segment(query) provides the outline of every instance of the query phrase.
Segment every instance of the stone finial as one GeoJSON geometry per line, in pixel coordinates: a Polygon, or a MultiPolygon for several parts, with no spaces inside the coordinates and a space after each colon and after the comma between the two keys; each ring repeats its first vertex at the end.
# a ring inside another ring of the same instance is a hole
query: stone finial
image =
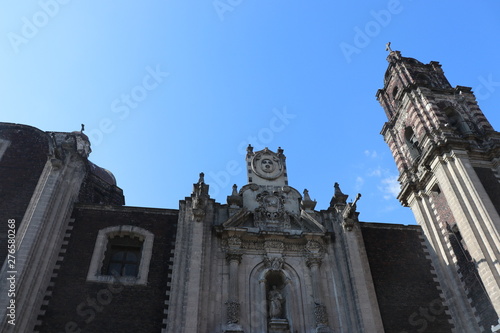
{"type": "Polygon", "coordinates": [[[348,195],[344,194],[341,190],[339,184],[336,182],[335,181],[334,188],[334,195],[331,200],[330,205],[330,207],[334,207],[338,205],[346,205],[346,200],[347,202],[348,195]]]}
{"type": "Polygon", "coordinates": [[[301,208],[306,211],[313,211],[317,203],[316,199],[315,201],[311,200],[309,193],[310,192],[306,189],[305,188],[303,194],[304,196],[301,202],[301,208]]]}
{"type": "Polygon", "coordinates": [[[253,154],[253,148],[250,143],[247,148],[247,154],[253,154]]]}
{"type": "Polygon", "coordinates": [[[204,218],[205,214],[205,210],[208,202],[209,196],[208,192],[210,187],[204,183],[204,174],[203,172],[199,174],[199,179],[197,183],[193,184],[193,192],[191,196],[192,198],[192,206],[193,214],[196,220],[196,221],[200,222],[204,218]]]}
{"type": "Polygon", "coordinates": [[[235,183],[232,188],[232,194],[229,196],[227,196],[227,202],[229,206],[230,204],[230,208],[235,208],[242,207],[243,205],[243,200],[242,196],[239,195],[237,190],[237,186],[235,183]]]}
{"type": "Polygon", "coordinates": [[[83,133],[85,129],[85,125],[83,124],[81,124],[81,131],[79,131],[83,133]]]}
{"type": "Polygon", "coordinates": [[[199,179],[197,183],[193,184],[193,191],[192,195],[197,197],[201,197],[204,196],[208,197],[208,191],[209,187],[204,181],[204,174],[202,171],[199,175],[199,179]]]}
{"type": "Polygon", "coordinates": [[[199,175],[198,185],[199,184],[204,184],[204,174],[202,171],[199,175]]]}

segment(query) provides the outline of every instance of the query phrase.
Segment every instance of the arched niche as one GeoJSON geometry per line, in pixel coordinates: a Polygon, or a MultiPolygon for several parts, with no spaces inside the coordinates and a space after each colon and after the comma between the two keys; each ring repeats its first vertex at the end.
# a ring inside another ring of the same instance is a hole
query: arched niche
{"type": "Polygon", "coordinates": [[[251,271],[248,282],[249,286],[248,304],[249,304],[247,319],[242,319],[248,323],[251,332],[268,332],[268,327],[270,320],[270,293],[275,285],[283,299],[282,312],[281,316],[288,321],[290,332],[306,332],[306,309],[308,308],[304,303],[305,296],[304,283],[299,275],[291,265],[284,263],[281,269],[277,270],[272,269],[261,262],[251,271]]]}

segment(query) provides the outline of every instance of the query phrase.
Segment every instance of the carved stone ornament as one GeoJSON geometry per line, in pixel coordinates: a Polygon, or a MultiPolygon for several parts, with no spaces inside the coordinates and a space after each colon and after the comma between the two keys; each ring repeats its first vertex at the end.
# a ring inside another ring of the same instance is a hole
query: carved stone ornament
{"type": "Polygon", "coordinates": [[[306,260],[306,264],[308,267],[317,266],[321,266],[322,260],[322,258],[318,256],[309,256],[306,260]]]}
{"type": "Polygon", "coordinates": [[[344,229],[348,231],[352,231],[356,223],[360,221],[358,220],[359,212],[356,212],[356,205],[357,201],[361,198],[361,194],[358,193],[357,197],[356,198],[353,203],[349,203],[343,213],[343,225],[344,229]]]}
{"type": "Polygon", "coordinates": [[[284,244],[282,241],[266,240],[264,246],[266,252],[282,252],[284,249],[284,244]]]}
{"type": "Polygon", "coordinates": [[[191,196],[192,198],[192,210],[194,218],[197,222],[202,221],[205,216],[206,211],[207,202],[209,198],[208,191],[208,185],[204,183],[204,173],[200,173],[199,182],[193,185],[193,192],[191,196]]]}
{"type": "Polygon", "coordinates": [[[286,260],[282,257],[276,257],[272,258],[266,257],[264,259],[264,265],[268,268],[273,271],[278,271],[282,269],[285,261],[286,260]]]}
{"type": "Polygon", "coordinates": [[[330,207],[341,206],[345,206],[348,196],[341,191],[340,186],[337,182],[335,182],[334,187],[334,195],[331,200],[330,205],[330,207]]]}
{"type": "Polygon", "coordinates": [[[242,241],[240,237],[234,236],[232,236],[227,239],[227,241],[228,247],[233,248],[240,248],[242,244],[242,241]]]}
{"type": "Polygon", "coordinates": [[[305,246],[305,250],[310,253],[317,254],[321,253],[323,251],[323,247],[321,243],[317,241],[313,240],[311,240],[307,242],[305,246]]]}
{"type": "Polygon", "coordinates": [[[237,190],[237,186],[235,183],[232,188],[232,194],[229,196],[227,196],[227,202],[228,204],[231,208],[240,207],[240,209],[243,205],[243,200],[242,196],[238,194],[237,190]]]}
{"type": "Polygon", "coordinates": [[[328,324],[328,319],[325,305],[317,303],[315,303],[314,314],[317,326],[327,326],[328,324]]]}
{"type": "Polygon", "coordinates": [[[275,179],[279,177],[283,174],[284,169],[283,164],[281,160],[277,154],[265,148],[264,150],[257,153],[253,156],[251,164],[252,169],[255,174],[261,178],[270,180],[275,179]]]}
{"type": "Polygon", "coordinates": [[[240,312],[240,303],[236,301],[232,300],[230,301],[225,302],[227,310],[227,324],[235,324],[239,322],[240,312]]]}
{"type": "Polygon", "coordinates": [[[240,253],[239,253],[230,252],[226,253],[226,259],[229,264],[232,261],[238,261],[236,262],[241,263],[242,258],[242,254],[240,253]]]}
{"type": "Polygon", "coordinates": [[[284,207],[285,195],[277,191],[273,192],[264,191],[257,195],[256,199],[261,205],[254,211],[254,222],[256,226],[262,229],[268,230],[283,229],[290,228],[290,217],[286,213],[284,207]]]}
{"type": "Polygon", "coordinates": [[[304,210],[309,211],[313,211],[317,203],[316,200],[311,200],[309,193],[307,189],[304,189],[303,196],[303,198],[301,202],[301,208],[304,210]]]}

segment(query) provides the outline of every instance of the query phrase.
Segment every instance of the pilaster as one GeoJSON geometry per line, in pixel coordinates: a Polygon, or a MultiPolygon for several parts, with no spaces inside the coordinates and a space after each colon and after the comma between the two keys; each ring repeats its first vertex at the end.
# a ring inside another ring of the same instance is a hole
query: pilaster
{"type": "Polygon", "coordinates": [[[430,258],[432,262],[441,287],[443,291],[443,296],[448,307],[455,327],[458,332],[479,332],[480,330],[464,289],[459,277],[456,273],[456,269],[451,250],[451,246],[445,236],[447,232],[439,227],[440,223],[432,207],[428,193],[421,191],[411,195],[409,199],[409,204],[414,214],[418,224],[422,227],[428,245],[430,258]]]}
{"type": "Polygon", "coordinates": [[[454,151],[438,161],[439,165],[434,164],[436,176],[455,216],[457,225],[472,257],[476,264],[478,272],[495,311],[500,317],[500,254],[498,250],[500,246],[499,230],[497,226],[500,219],[488,196],[469,162],[466,151],[454,151]]]}
{"type": "Polygon", "coordinates": [[[350,275],[354,288],[357,293],[357,306],[361,319],[361,324],[363,328],[363,332],[377,332],[384,333],[383,325],[377,300],[367,256],[361,231],[358,223],[354,223],[353,225],[345,228],[344,236],[346,244],[348,258],[350,266],[350,275]]]}
{"type": "MultiPolygon", "coordinates": [[[[49,157],[46,163],[22,221],[17,221],[19,224],[16,237],[16,294],[15,298],[16,310],[16,325],[11,327],[10,332],[29,332],[33,330],[44,293],[47,287],[62,244],[74,203],[77,199],[80,187],[85,175],[84,159],[74,151],[67,151],[62,160],[49,157]]],[[[0,327],[0,331],[5,330],[6,318],[7,297],[1,297],[0,302],[0,317],[4,318],[0,327]]],[[[7,295],[9,287],[6,279],[2,278],[0,282],[0,295],[7,295]]],[[[6,277],[9,270],[5,260],[0,276],[6,277]]]]}

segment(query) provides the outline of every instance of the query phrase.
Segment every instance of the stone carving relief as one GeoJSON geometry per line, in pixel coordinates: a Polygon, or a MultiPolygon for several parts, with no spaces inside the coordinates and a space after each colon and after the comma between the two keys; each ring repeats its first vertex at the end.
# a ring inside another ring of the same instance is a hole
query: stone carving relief
{"type": "Polygon", "coordinates": [[[266,148],[262,151],[255,154],[252,160],[251,164],[253,172],[258,176],[264,179],[270,180],[275,179],[282,175],[284,170],[283,164],[281,160],[276,153],[271,151],[266,148]]]}
{"type": "Polygon", "coordinates": [[[234,236],[232,236],[227,239],[227,243],[228,247],[233,248],[240,248],[242,244],[242,241],[240,237],[234,236]]]}
{"type": "Polygon", "coordinates": [[[264,248],[266,252],[281,252],[283,251],[285,247],[283,242],[278,240],[266,240],[264,244],[264,248]]]}
{"type": "MultiPolygon", "coordinates": [[[[326,308],[326,306],[322,304],[316,303],[315,302],[314,314],[317,326],[318,327],[323,327],[327,328],[328,326],[328,318],[326,308]]],[[[323,330],[326,332],[331,332],[328,328],[327,330],[323,330]]]]}
{"type": "Polygon", "coordinates": [[[236,324],[239,322],[240,312],[240,306],[239,302],[235,301],[229,301],[225,302],[227,310],[227,324],[236,324]]]}
{"type": "Polygon", "coordinates": [[[290,228],[290,218],[284,208],[285,198],[286,198],[284,194],[277,191],[274,192],[264,191],[256,196],[259,206],[254,213],[254,220],[255,226],[265,230],[285,229],[290,228]]]}
{"type": "Polygon", "coordinates": [[[323,247],[321,243],[315,240],[311,240],[306,243],[305,248],[306,251],[313,254],[318,254],[322,252],[323,251],[323,247]]]}
{"type": "Polygon", "coordinates": [[[265,257],[264,259],[264,263],[265,267],[266,267],[273,271],[278,271],[282,269],[285,261],[284,258],[280,257],[268,258],[270,257],[265,257]]]}

